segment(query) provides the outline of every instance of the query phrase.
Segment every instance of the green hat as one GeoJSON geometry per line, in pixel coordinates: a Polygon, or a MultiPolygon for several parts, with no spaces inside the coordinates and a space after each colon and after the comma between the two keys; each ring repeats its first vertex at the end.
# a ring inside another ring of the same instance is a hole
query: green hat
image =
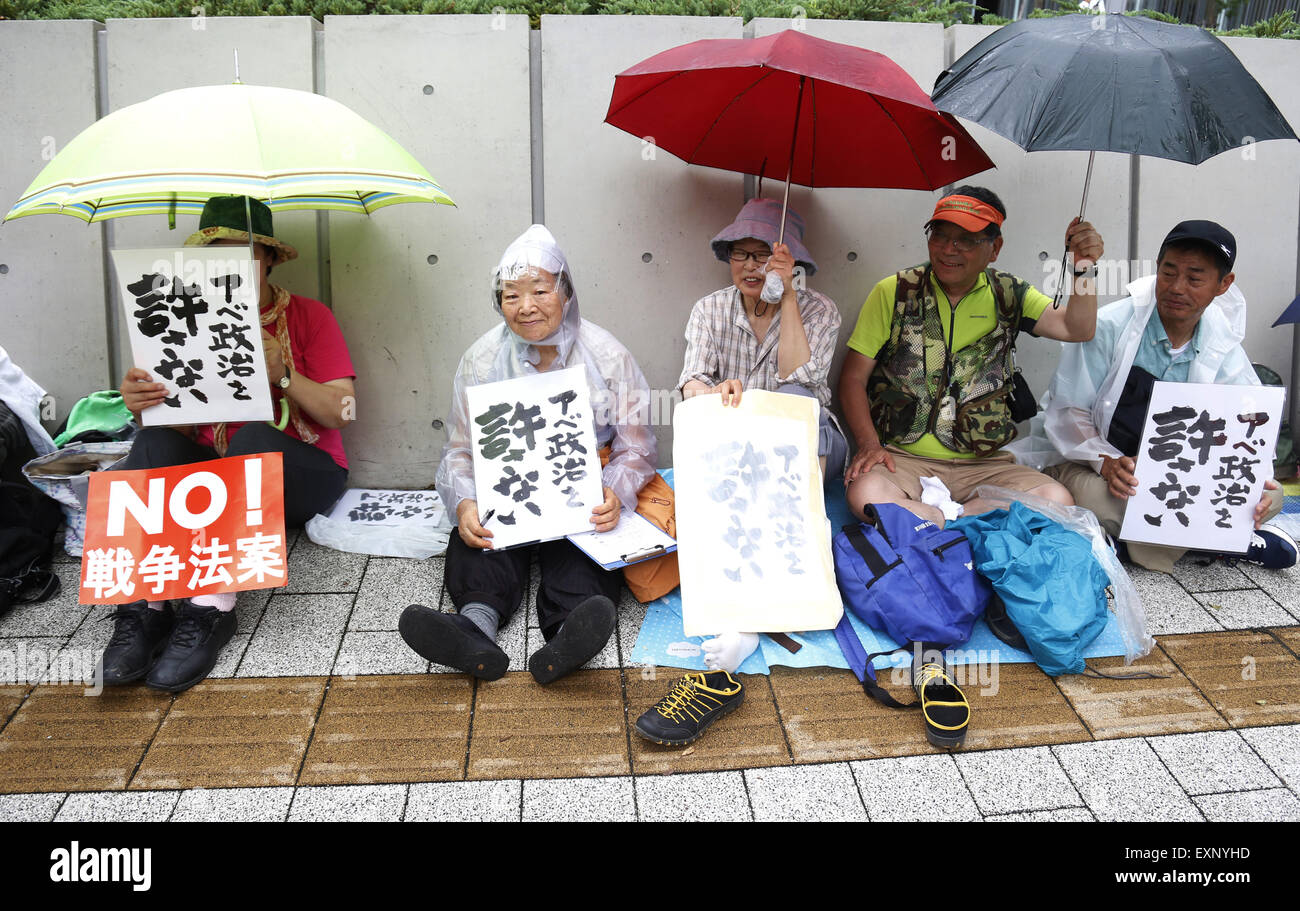
{"type": "Polygon", "coordinates": [[[297,258],[298,253],[294,247],[274,238],[271,210],[263,202],[253,199],[248,199],[249,207],[246,213],[244,196],[218,196],[208,199],[200,217],[199,230],[185,240],[185,245],[207,245],[218,240],[231,239],[247,242],[250,213],[253,232],[253,241],[270,247],[276,251],[276,264],[297,258]]]}

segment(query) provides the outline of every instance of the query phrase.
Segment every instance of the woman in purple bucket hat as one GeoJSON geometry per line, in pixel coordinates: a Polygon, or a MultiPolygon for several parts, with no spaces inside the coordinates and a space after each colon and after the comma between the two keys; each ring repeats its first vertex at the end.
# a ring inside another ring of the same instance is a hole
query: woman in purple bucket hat
{"type": "Polygon", "coordinates": [[[792,208],[787,213],[784,243],[778,243],[782,205],[778,200],[760,198],[747,201],[733,222],[712,238],[711,245],[716,258],[730,264],[732,284],[695,302],[686,329],[687,350],[678,385],[684,398],[703,393],[721,393],[726,404],[738,405],[745,388],[816,397],[821,405],[818,454],[826,480],[842,477],[848,450],[846,439],[829,409],[832,394],[827,380],[841,322],[839,310],[827,296],[803,287],[803,277],[814,275],[817,266],[803,243],[804,221],[792,208]],[[779,276],[779,284],[768,275],[779,276]]]}

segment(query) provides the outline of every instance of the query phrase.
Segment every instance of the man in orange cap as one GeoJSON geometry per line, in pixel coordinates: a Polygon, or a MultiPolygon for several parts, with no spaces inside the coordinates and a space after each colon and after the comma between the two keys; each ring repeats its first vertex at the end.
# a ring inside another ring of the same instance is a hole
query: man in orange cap
{"type": "Polygon", "coordinates": [[[972,495],[979,484],[993,484],[1042,496],[1069,506],[1074,502],[1061,483],[1020,464],[1000,448],[1016,436],[1016,421],[1030,416],[1018,410],[1032,403],[1027,389],[1013,397],[1014,343],[1019,331],[1069,342],[1087,341],[1094,335],[1097,313],[1093,265],[1104,251],[1102,238],[1090,224],[1074,218],[1066,230],[1066,245],[1073,256],[1074,280],[1068,306],[1053,307],[1051,299],[1015,276],[990,268],[1002,248],[1006,210],[997,195],[983,187],[964,186],[939,200],[926,226],[929,261],[881,280],[861,308],[839,384],[840,399],[858,448],[845,475],[850,507],[861,518],[868,503],[894,502],[939,525],[959,513],[959,503],[969,515],[989,508],[972,495]]]}

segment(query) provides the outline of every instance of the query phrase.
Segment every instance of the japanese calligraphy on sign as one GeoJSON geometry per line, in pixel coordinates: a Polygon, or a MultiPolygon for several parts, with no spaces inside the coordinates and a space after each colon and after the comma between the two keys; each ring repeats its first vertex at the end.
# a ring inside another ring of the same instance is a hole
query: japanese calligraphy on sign
{"type": "Polygon", "coordinates": [[[493,547],[500,549],[527,542],[542,541],[591,530],[590,514],[604,499],[600,459],[597,449],[587,380],[584,367],[571,368],[469,387],[466,391],[470,411],[476,493],[480,522],[493,533],[493,547]]]}
{"type": "Polygon", "coordinates": [[[112,250],[125,312],[133,363],[169,389],[165,402],[145,410],[141,416],[144,426],[240,422],[272,419],[272,406],[261,336],[254,271],[247,249],[227,246],[155,250],[112,250]]]}
{"type": "Polygon", "coordinates": [[[162,600],[282,586],[288,582],[283,511],[283,457],[279,452],[230,458],[160,469],[94,472],[89,479],[86,531],[79,601],[84,604],[124,603],[139,600],[162,600]]]}
{"type": "Polygon", "coordinates": [[[440,498],[436,491],[424,490],[386,490],[352,489],[346,491],[331,511],[328,518],[355,524],[396,527],[434,527],[441,524],[445,514],[440,498]]]}
{"type": "Polygon", "coordinates": [[[814,399],[755,390],[745,392],[740,407],[723,406],[719,395],[700,395],[681,404],[674,413],[674,469],[684,632],[689,636],[734,632],[787,632],[834,628],[842,614],[842,601],[836,585],[817,454],[818,402],[814,399]]]}
{"type": "Polygon", "coordinates": [[[1283,387],[1173,383],[1157,382],[1153,387],[1150,406],[1136,461],[1137,493],[1129,499],[1120,536],[1125,540],[1224,553],[1244,553],[1249,545],[1254,510],[1262,494],[1264,482],[1273,477],[1273,460],[1284,400],[1283,387]]]}

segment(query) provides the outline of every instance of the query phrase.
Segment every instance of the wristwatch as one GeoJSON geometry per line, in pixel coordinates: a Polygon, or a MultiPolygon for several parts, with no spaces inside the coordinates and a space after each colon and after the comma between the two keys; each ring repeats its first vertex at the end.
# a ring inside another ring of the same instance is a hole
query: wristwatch
{"type": "Polygon", "coordinates": [[[282,390],[287,390],[291,381],[291,370],[287,362],[284,366],[285,372],[281,379],[277,381],[276,385],[282,390]]]}
{"type": "Polygon", "coordinates": [[[1096,273],[1096,265],[1093,263],[1082,269],[1074,269],[1074,275],[1076,278],[1083,277],[1094,277],[1096,273]]]}

